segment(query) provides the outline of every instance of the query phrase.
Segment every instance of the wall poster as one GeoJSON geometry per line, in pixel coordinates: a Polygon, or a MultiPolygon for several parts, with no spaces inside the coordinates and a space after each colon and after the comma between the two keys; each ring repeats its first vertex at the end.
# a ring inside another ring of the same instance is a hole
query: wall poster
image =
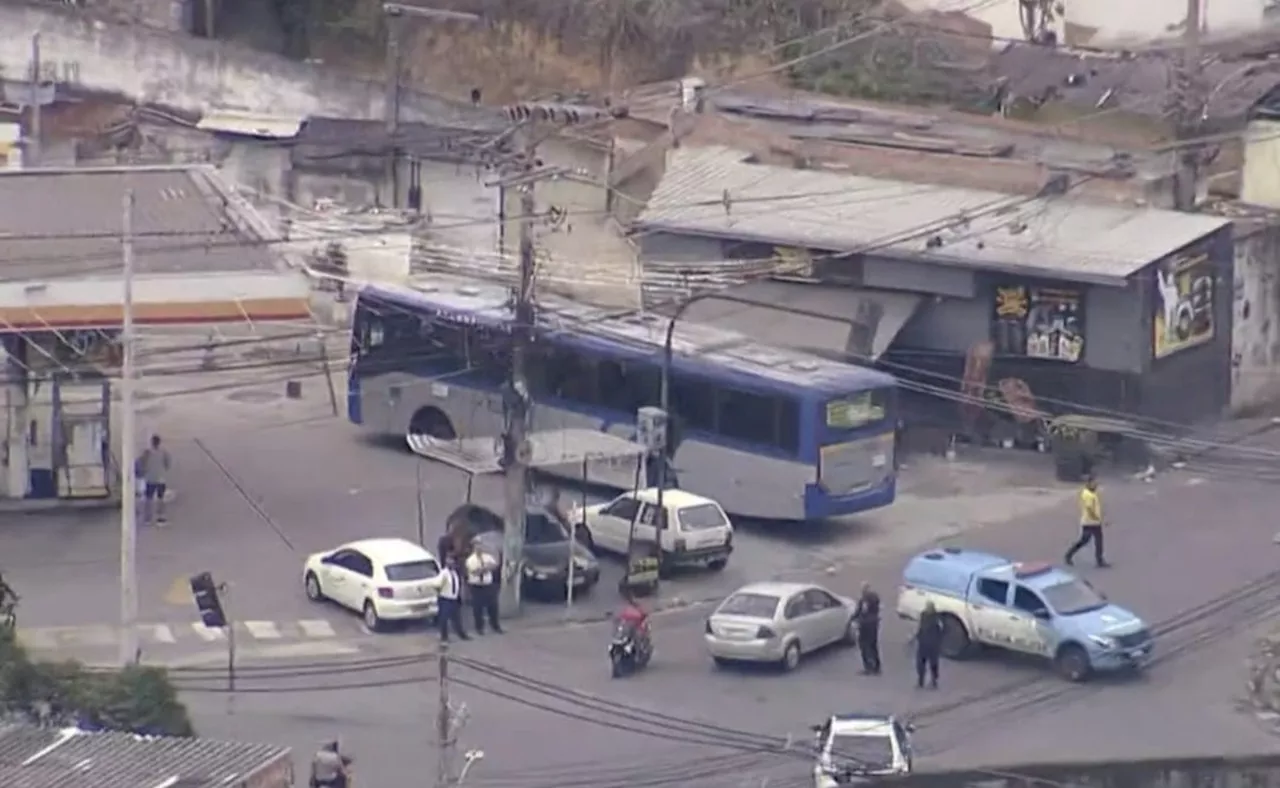
{"type": "Polygon", "coordinates": [[[1084,294],[1082,289],[1063,286],[1044,286],[1018,283],[998,284],[995,289],[992,334],[995,354],[999,356],[1015,356],[1075,363],[1082,359],[1085,345],[1084,294]]]}
{"type": "Polygon", "coordinates": [[[1153,322],[1153,355],[1158,359],[1204,343],[1213,338],[1215,329],[1213,313],[1214,291],[1214,270],[1208,254],[1202,251],[1176,255],[1155,265],[1155,290],[1153,322]]]}

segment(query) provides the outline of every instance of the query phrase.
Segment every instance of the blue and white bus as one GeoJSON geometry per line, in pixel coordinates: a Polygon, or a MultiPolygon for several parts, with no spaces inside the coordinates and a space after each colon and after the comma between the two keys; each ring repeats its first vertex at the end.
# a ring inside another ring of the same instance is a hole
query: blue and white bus
{"type": "MultiPolygon", "coordinates": [[[[895,498],[894,428],[897,408],[895,379],[887,374],[793,350],[765,346],[738,334],[691,323],[677,326],[670,386],[670,410],[675,425],[671,462],[679,487],[718,500],[731,514],[782,521],[825,518],[885,507],[895,498]]],[[[509,336],[513,323],[510,291],[501,285],[434,276],[428,284],[409,286],[366,285],[358,295],[353,323],[348,409],[350,422],[389,435],[428,435],[443,439],[497,436],[503,431],[502,394],[509,368],[509,336]]],[[[638,408],[658,404],[666,317],[649,314],[620,315],[595,307],[540,297],[534,346],[528,363],[534,432],[586,428],[632,438],[638,408]]],[[[599,461],[587,469],[590,484],[629,490],[634,485],[635,463],[599,461]]],[[[558,469],[565,477],[581,478],[582,467],[558,469]]]]}

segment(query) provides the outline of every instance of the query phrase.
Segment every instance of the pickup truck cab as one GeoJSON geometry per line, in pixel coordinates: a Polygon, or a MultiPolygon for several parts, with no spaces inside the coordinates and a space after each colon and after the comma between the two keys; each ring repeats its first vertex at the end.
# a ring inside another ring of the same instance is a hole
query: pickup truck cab
{"type": "Polygon", "coordinates": [[[705,565],[713,570],[724,569],[733,550],[733,525],[723,509],[716,501],[683,490],[669,489],[662,491],[662,511],[658,511],[658,488],[648,488],[623,493],[611,501],[582,509],[575,507],[568,515],[592,550],[627,555],[634,522],[634,538],[638,541],[659,543],[662,563],[666,567],[680,565],[705,565]]]}
{"type": "Polygon", "coordinates": [[[944,622],[943,656],[960,660],[984,645],[1047,658],[1061,676],[1071,681],[1083,681],[1093,673],[1138,668],[1150,660],[1154,643],[1147,625],[1133,613],[1111,603],[1080,576],[1046,563],[1017,563],[992,554],[949,547],[923,552],[907,562],[896,608],[900,617],[917,621],[926,603],[933,602],[944,622]]]}

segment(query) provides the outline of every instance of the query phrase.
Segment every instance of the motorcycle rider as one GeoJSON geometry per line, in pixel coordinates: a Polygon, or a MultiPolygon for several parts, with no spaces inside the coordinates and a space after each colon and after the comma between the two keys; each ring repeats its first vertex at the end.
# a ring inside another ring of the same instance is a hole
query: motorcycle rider
{"type": "Polygon", "coordinates": [[[338,741],[332,741],[323,745],[313,758],[311,766],[310,788],[348,788],[349,784],[348,767],[351,761],[340,753],[338,741]]]}
{"type": "Polygon", "coordinates": [[[623,595],[625,604],[618,614],[616,620],[619,625],[627,627],[640,644],[648,646],[650,638],[649,615],[639,604],[633,594],[624,590],[623,595]]]}

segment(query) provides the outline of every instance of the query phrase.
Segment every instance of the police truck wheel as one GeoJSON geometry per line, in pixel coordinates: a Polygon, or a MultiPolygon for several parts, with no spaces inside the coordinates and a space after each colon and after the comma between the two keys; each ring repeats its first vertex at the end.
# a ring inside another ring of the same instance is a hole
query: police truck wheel
{"type": "Polygon", "coordinates": [[[781,664],[783,670],[789,672],[794,670],[798,667],[801,656],[801,650],[799,642],[793,642],[786,647],[781,664]]]}
{"type": "Polygon", "coordinates": [[[950,659],[957,660],[963,659],[971,654],[973,645],[968,632],[963,623],[953,615],[942,615],[943,633],[941,649],[942,654],[950,659]]]}
{"type": "Polygon", "coordinates": [[[313,572],[308,572],[305,577],[304,584],[305,592],[309,600],[313,602],[321,602],[325,599],[317,577],[313,572]]]}
{"type": "Polygon", "coordinates": [[[372,601],[366,601],[363,610],[362,616],[365,626],[371,631],[376,632],[380,630],[382,626],[381,620],[372,601]]]}
{"type": "Polygon", "coordinates": [[[1056,671],[1065,679],[1072,682],[1081,682],[1088,678],[1091,671],[1089,658],[1087,652],[1078,645],[1067,645],[1062,648],[1055,659],[1054,664],[1056,671]]]}

